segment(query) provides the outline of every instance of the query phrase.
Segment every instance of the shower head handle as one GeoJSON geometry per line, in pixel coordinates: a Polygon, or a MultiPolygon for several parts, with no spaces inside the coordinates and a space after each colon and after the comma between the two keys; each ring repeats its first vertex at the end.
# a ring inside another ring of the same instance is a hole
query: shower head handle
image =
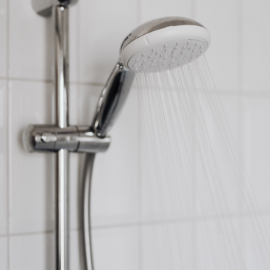
{"type": "Polygon", "coordinates": [[[135,76],[135,72],[128,69],[119,61],[115,66],[101,93],[92,125],[92,128],[96,136],[101,137],[105,137],[115,121],[126,100],[135,76]]]}

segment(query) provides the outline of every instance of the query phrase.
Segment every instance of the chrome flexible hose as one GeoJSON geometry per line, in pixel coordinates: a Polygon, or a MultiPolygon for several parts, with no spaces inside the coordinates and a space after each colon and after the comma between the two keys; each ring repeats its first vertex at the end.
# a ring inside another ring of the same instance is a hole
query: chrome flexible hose
{"type": "Polygon", "coordinates": [[[82,186],[80,199],[81,203],[80,207],[81,215],[82,240],[82,257],[85,270],[94,270],[94,264],[92,247],[91,230],[91,188],[92,176],[93,166],[95,158],[95,154],[86,154],[84,164],[83,171],[82,186]]]}

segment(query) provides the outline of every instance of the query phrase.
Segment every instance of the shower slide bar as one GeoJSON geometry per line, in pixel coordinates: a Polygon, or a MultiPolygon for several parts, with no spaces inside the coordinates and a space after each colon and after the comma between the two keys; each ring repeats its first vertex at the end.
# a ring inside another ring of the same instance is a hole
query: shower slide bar
{"type": "Polygon", "coordinates": [[[101,138],[95,135],[90,126],[84,127],[69,126],[68,111],[69,69],[69,44],[68,40],[69,26],[69,7],[77,2],[77,0],[32,0],[32,4],[36,12],[40,15],[47,17],[52,16],[54,21],[53,25],[54,37],[54,76],[55,98],[55,125],[31,125],[24,130],[23,141],[25,147],[29,152],[42,151],[56,151],[55,199],[55,250],[56,270],[69,270],[68,263],[69,259],[68,252],[69,247],[68,238],[68,215],[69,211],[68,206],[68,176],[69,152],[93,153],[106,151],[110,143],[110,137],[101,138]]]}

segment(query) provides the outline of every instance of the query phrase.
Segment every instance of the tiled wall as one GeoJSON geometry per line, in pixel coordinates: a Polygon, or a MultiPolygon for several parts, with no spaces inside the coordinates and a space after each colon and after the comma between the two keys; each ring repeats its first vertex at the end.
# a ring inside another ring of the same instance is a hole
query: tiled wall
{"type": "MultiPolygon", "coordinates": [[[[158,17],[172,15],[190,17],[198,20],[210,30],[212,37],[212,43],[207,55],[211,71],[238,140],[239,154],[250,176],[251,185],[258,200],[258,204],[264,219],[269,220],[270,208],[270,157],[269,129],[270,101],[270,77],[268,73],[270,69],[270,23],[269,18],[270,2],[264,0],[79,0],[79,4],[70,9],[70,73],[71,83],[70,96],[71,124],[89,124],[101,89],[118,57],[119,47],[126,34],[140,23],[158,17]]],[[[54,158],[53,154],[28,154],[22,147],[21,137],[23,129],[29,124],[53,123],[52,60],[51,19],[45,19],[35,14],[31,6],[31,0],[0,0],[0,207],[0,270],[54,270],[53,232],[54,220],[53,212],[54,198],[53,174],[54,158]]],[[[134,88],[119,118],[111,133],[112,144],[107,154],[99,154],[96,161],[93,178],[93,235],[96,269],[139,270],[151,270],[156,256],[151,252],[147,230],[154,229],[158,231],[158,227],[138,226],[138,219],[142,211],[141,198],[142,192],[138,177],[138,149],[137,94],[134,88]]],[[[82,156],[71,153],[70,162],[70,220],[71,234],[70,269],[80,269],[78,245],[79,231],[77,220],[78,182],[81,172],[82,156]]],[[[246,269],[263,269],[253,264],[256,260],[251,244],[246,243],[246,269]]],[[[203,254],[194,254],[194,269],[212,269],[203,254]]],[[[187,236],[191,233],[188,223],[180,224],[187,236]]],[[[198,227],[203,228],[204,222],[197,221],[198,227]]],[[[198,232],[198,244],[201,236],[198,232]]],[[[189,252],[189,246],[183,252],[189,252]]]]}

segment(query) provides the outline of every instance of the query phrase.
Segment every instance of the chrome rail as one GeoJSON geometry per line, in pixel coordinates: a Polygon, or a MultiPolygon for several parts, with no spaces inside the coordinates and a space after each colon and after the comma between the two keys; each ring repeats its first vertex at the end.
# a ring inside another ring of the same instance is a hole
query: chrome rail
{"type": "Polygon", "coordinates": [[[69,258],[68,253],[69,247],[68,234],[69,236],[68,217],[69,210],[68,191],[68,178],[69,152],[86,153],[83,176],[81,200],[79,211],[81,215],[80,221],[80,225],[82,229],[82,241],[83,263],[85,270],[94,270],[91,236],[91,220],[90,213],[91,181],[95,153],[106,151],[110,144],[110,138],[107,134],[118,115],[127,97],[132,83],[135,76],[135,72],[128,70],[120,61],[116,64],[101,94],[94,119],[91,126],[69,126],[68,108],[69,76],[69,50],[68,46],[69,22],[68,10],[69,6],[74,4],[79,0],[32,0],[32,4],[35,11],[43,16],[53,15],[54,47],[54,76],[55,98],[55,125],[29,125],[25,130],[23,134],[23,143],[26,150],[30,152],[56,152],[55,203],[55,248],[56,270],[69,270],[69,258]]]}
{"type": "MultiPolygon", "coordinates": [[[[69,80],[68,63],[69,59],[68,42],[69,26],[68,19],[69,11],[67,7],[61,6],[53,6],[54,34],[54,44],[55,48],[54,53],[54,81],[56,98],[55,102],[56,108],[55,106],[56,124],[61,128],[66,128],[68,125],[68,86],[69,80]]],[[[69,154],[67,150],[61,149],[56,154],[55,196],[56,207],[55,208],[55,231],[56,243],[55,241],[56,249],[56,269],[63,270],[68,270],[68,250],[69,246],[68,241],[69,241],[68,234],[69,230],[68,217],[69,212],[68,207],[69,201],[68,196],[69,192],[68,187],[68,164],[69,154]]]]}

